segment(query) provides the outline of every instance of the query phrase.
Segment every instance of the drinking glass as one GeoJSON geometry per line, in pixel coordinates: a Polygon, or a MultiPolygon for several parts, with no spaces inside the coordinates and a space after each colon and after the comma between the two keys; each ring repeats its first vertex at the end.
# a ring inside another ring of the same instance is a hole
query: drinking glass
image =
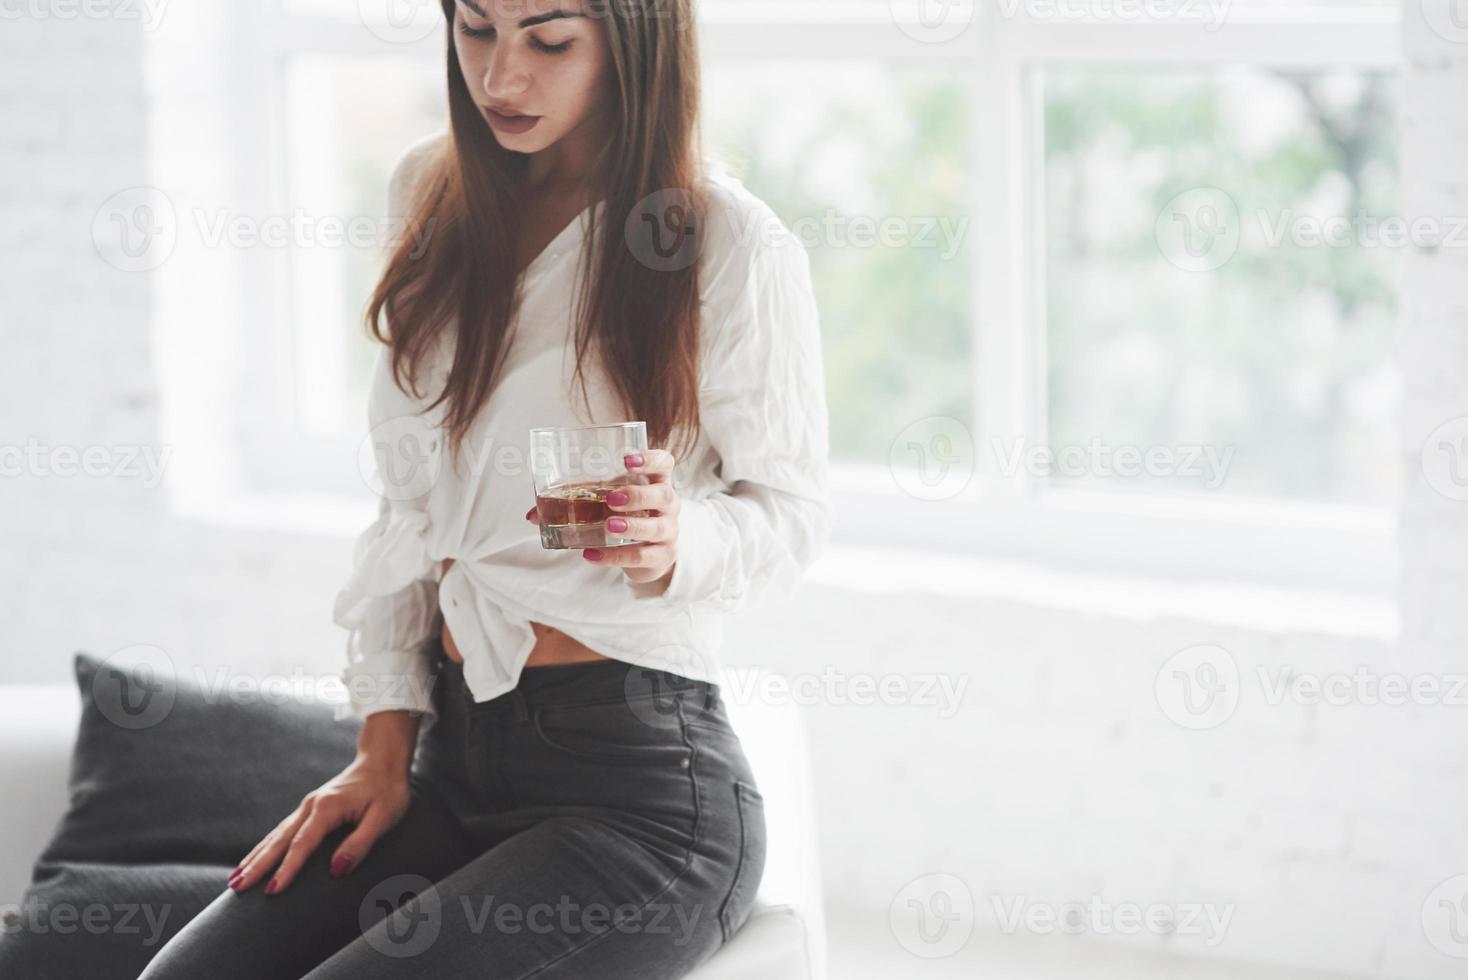
{"type": "Polygon", "coordinates": [[[625,470],[624,455],[647,452],[646,426],[642,420],[583,427],[546,427],[530,429],[530,453],[541,541],[545,549],[575,549],[633,544],[637,539],[607,531],[605,523],[609,516],[639,517],[651,515],[649,511],[612,511],[605,502],[607,494],[620,486],[648,484],[645,475],[625,470]]]}

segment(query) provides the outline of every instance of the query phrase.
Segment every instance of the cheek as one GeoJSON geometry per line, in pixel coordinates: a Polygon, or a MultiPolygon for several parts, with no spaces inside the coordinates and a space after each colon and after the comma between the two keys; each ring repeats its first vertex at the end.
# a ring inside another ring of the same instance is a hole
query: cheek
{"type": "Polygon", "coordinates": [[[481,86],[487,67],[487,59],[482,45],[468,43],[456,35],[455,48],[461,72],[471,91],[477,91],[481,86]]]}
{"type": "Polygon", "coordinates": [[[552,95],[562,112],[578,114],[594,106],[602,95],[606,84],[601,59],[591,58],[569,58],[537,72],[537,79],[543,90],[552,95]]]}

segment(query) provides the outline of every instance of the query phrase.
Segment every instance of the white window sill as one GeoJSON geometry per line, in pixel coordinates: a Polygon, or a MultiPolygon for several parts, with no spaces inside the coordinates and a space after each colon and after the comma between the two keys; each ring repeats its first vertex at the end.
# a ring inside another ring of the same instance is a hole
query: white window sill
{"type": "Polygon", "coordinates": [[[929,551],[833,544],[805,577],[808,585],[884,595],[915,594],[955,599],[1008,601],[1038,607],[1146,623],[1161,618],[1174,618],[1277,634],[1310,633],[1393,642],[1399,634],[1399,606],[1392,594],[1307,589],[1275,584],[1193,581],[1117,572],[1066,569],[1043,563],[929,551]]]}

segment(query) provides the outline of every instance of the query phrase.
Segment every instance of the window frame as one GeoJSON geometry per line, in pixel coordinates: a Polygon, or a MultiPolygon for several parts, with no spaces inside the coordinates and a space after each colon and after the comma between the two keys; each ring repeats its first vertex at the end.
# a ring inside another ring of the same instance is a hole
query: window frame
{"type": "MultiPolygon", "coordinates": [[[[1022,10],[1008,18],[997,3],[976,3],[972,21],[957,38],[942,44],[920,43],[894,27],[888,2],[855,0],[834,20],[832,0],[700,0],[701,54],[709,65],[763,59],[798,60],[873,58],[894,64],[949,64],[972,80],[969,149],[972,165],[969,204],[976,244],[972,281],[974,418],[967,423],[977,446],[1043,443],[1046,430],[1042,107],[1035,74],[1049,64],[1169,68],[1244,63],[1286,68],[1402,67],[1398,7],[1366,4],[1354,7],[1235,2],[1225,27],[1211,32],[1199,23],[1044,19],[1022,10]]],[[[1196,580],[1234,579],[1310,588],[1390,592],[1396,583],[1395,514],[1391,509],[1247,499],[1167,498],[1040,487],[1032,476],[996,474],[992,454],[977,453],[974,480],[949,501],[923,501],[905,494],[883,467],[841,463],[831,466],[840,542],[1011,557],[1196,580]]],[[[243,131],[257,134],[245,172],[267,175],[251,196],[283,206],[286,188],[283,103],[285,66],[292,55],[307,52],[441,56],[441,28],[415,44],[386,45],[358,22],[287,12],[284,0],[270,0],[241,36],[265,100],[243,131]]],[[[297,475],[317,491],[348,492],[319,464],[325,447],[337,469],[350,440],[309,440],[294,430],[289,389],[297,373],[290,356],[292,297],[288,255],[280,255],[258,300],[264,321],[278,324],[266,358],[269,375],[285,383],[247,409],[272,421],[246,456],[297,475]]]]}

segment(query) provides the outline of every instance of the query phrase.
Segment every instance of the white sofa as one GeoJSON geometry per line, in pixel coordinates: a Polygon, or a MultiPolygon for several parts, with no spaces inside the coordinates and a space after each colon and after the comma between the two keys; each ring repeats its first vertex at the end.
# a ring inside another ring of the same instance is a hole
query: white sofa
{"type": "MultiPolygon", "coordinates": [[[[769,836],[766,867],[753,916],[730,943],[691,975],[689,980],[825,980],[825,934],[805,737],[797,705],[738,704],[726,698],[733,722],[740,733],[765,800],[769,836]]],[[[19,902],[28,884],[33,862],[47,843],[67,804],[67,770],[80,710],[75,685],[0,685],[0,827],[6,831],[5,846],[0,852],[0,908],[19,902]]]]}

